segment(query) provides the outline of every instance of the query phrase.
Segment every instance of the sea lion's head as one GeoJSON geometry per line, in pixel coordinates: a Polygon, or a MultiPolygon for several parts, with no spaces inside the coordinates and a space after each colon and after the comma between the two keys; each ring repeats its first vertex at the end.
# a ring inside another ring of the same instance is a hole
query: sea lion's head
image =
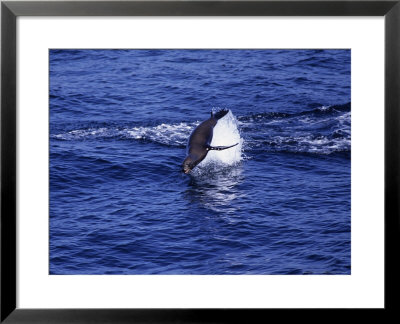
{"type": "Polygon", "coordinates": [[[186,174],[190,173],[190,172],[197,164],[192,158],[190,155],[188,155],[183,162],[182,167],[182,171],[186,174]]]}

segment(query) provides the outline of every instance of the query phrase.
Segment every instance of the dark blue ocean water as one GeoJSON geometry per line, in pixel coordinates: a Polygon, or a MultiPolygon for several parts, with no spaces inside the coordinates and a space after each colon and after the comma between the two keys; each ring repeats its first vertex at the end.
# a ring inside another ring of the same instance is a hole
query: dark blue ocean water
{"type": "Polygon", "coordinates": [[[350,194],[351,172],[351,54],[349,50],[50,50],[50,274],[351,274],[350,194]],[[187,139],[196,125],[208,118],[213,108],[228,108],[242,141],[239,159],[233,163],[213,163],[190,175],[181,174],[181,164],[184,159],[187,139]]]}

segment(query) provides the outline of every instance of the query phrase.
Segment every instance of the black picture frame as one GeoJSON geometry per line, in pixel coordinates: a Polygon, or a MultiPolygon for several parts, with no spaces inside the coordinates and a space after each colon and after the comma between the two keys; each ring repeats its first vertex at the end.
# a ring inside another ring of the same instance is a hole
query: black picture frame
{"type": "MultiPolygon", "coordinates": [[[[399,307],[396,296],[399,288],[399,277],[396,265],[399,254],[400,210],[399,180],[400,144],[399,140],[400,120],[400,0],[390,1],[336,1],[332,0],[290,1],[262,0],[254,1],[167,1],[2,1],[1,6],[1,243],[1,305],[0,321],[6,323],[143,323],[153,322],[158,323],[248,322],[252,323],[267,320],[266,313],[280,316],[279,321],[285,320],[287,309],[116,309],[16,309],[16,193],[17,189],[16,174],[16,136],[17,132],[16,117],[16,20],[18,16],[384,16],[385,22],[385,174],[385,296],[384,309],[367,310],[364,314],[373,321],[373,316],[384,322],[383,316],[393,316],[399,307]]],[[[312,309],[304,310],[296,309],[297,315],[309,318],[312,309]]],[[[332,309],[326,311],[333,315],[332,309]]]]}

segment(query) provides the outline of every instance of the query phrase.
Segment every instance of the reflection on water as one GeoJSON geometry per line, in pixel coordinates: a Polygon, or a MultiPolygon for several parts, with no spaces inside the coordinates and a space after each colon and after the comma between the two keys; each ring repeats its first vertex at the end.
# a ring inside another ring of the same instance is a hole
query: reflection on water
{"type": "Polygon", "coordinates": [[[233,166],[222,168],[220,164],[208,164],[207,168],[201,169],[199,168],[190,175],[190,180],[185,195],[185,197],[191,201],[191,203],[197,203],[208,209],[221,213],[233,215],[239,207],[233,202],[238,199],[246,195],[237,187],[243,180],[243,169],[241,163],[233,166]]]}

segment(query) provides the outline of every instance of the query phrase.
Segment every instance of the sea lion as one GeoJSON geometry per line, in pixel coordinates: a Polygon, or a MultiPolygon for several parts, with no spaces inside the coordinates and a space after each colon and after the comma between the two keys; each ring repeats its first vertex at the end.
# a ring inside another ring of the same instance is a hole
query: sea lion
{"type": "Polygon", "coordinates": [[[235,146],[240,143],[237,143],[233,145],[227,146],[216,146],[212,147],[211,144],[213,136],[213,129],[219,120],[227,114],[229,110],[224,109],[215,113],[211,112],[211,117],[197,126],[191,134],[188,141],[187,148],[187,155],[183,162],[182,166],[182,170],[186,175],[205,158],[207,154],[210,150],[224,150],[235,146]]]}

